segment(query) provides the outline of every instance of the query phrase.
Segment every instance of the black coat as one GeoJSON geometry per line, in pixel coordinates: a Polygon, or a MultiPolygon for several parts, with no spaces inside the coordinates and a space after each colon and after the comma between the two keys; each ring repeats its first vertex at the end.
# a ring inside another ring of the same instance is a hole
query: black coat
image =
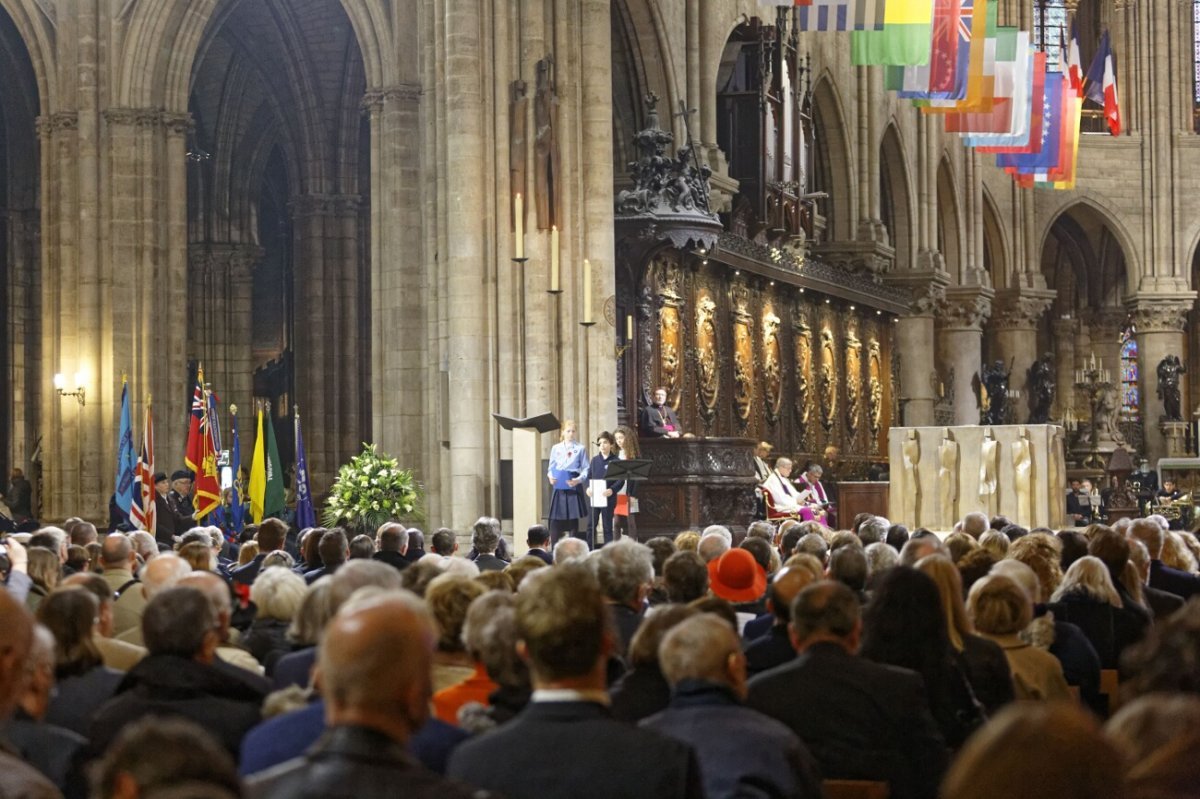
{"type": "Polygon", "coordinates": [[[254,656],[270,673],[278,659],[292,651],[293,646],[286,634],[291,622],[276,619],[259,617],[255,620],[240,641],[240,645],[254,656]]]}
{"type": "Polygon", "coordinates": [[[961,656],[968,679],[977,699],[981,702],[990,715],[1004,705],[1015,700],[1015,692],[1010,668],[1003,649],[993,641],[974,635],[967,635],[962,638],[964,646],[961,656]]]}
{"type": "Polygon", "coordinates": [[[1144,616],[1080,593],[1071,593],[1048,605],[1056,620],[1074,624],[1081,629],[1098,654],[1102,669],[1117,669],[1121,653],[1127,647],[1141,640],[1149,628],[1144,616]]]}
{"type": "Polygon", "coordinates": [[[821,799],[822,794],[818,766],[808,750],[792,731],[779,722],[742,705],[727,687],[698,681],[685,680],[678,684],[668,709],[641,722],[641,726],[676,739],[693,747],[697,754],[707,799],[738,799],[763,796],[821,799]]]}
{"type": "Polygon", "coordinates": [[[1183,607],[1185,603],[1183,598],[1175,594],[1148,586],[1143,586],[1143,595],[1156,620],[1164,620],[1183,607]]]}
{"type": "Polygon", "coordinates": [[[426,769],[402,746],[379,731],[359,726],[342,726],[329,729],[311,750],[302,757],[291,760],[257,775],[248,781],[246,791],[248,799],[336,798],[381,799],[402,796],[408,799],[464,799],[489,796],[486,792],[477,792],[464,785],[446,779],[426,769]]]}
{"type": "Polygon", "coordinates": [[[87,735],[97,711],[118,691],[124,677],[123,673],[101,666],[96,666],[84,674],[58,680],[44,719],[45,723],[67,729],[81,735],[87,735]]]}
{"type": "Polygon", "coordinates": [[[181,717],[196,723],[215,737],[237,759],[242,736],[261,719],[260,706],[265,694],[249,683],[212,666],[177,656],[151,654],[126,674],[115,696],[96,712],[90,730],[91,752],[102,754],[128,723],[151,714],[181,717]]]}
{"type": "Polygon", "coordinates": [[[680,432],[681,428],[678,416],[675,410],[668,405],[658,406],[649,405],[643,408],[640,415],[639,433],[643,437],[661,437],[666,436],[668,432],[680,432]],[[672,426],[672,431],[667,430],[667,426],[672,426]]]}
{"type": "Polygon", "coordinates": [[[621,721],[635,722],[666,709],[670,700],[671,689],[658,664],[645,664],[634,666],[622,676],[610,690],[612,716],[621,721]]]}
{"type": "Polygon", "coordinates": [[[477,567],[482,571],[502,571],[508,567],[509,563],[492,554],[479,554],[474,560],[477,567]]]}
{"type": "Polygon", "coordinates": [[[795,658],[796,654],[789,637],[787,624],[775,624],[767,633],[750,643],[745,649],[748,676],[754,676],[789,662],[795,658]]]}
{"type": "Polygon", "coordinates": [[[850,654],[837,643],[819,643],[809,646],[791,662],[751,679],[747,705],[780,721],[796,733],[817,760],[824,778],[882,781],[890,782],[892,799],[933,799],[946,767],[949,753],[932,715],[921,676],[909,670],[873,662],[850,654]]]}
{"type": "Polygon", "coordinates": [[[375,553],[372,557],[373,560],[379,561],[387,564],[401,571],[408,567],[410,563],[404,555],[395,551],[384,551],[382,550],[375,553]]]}
{"type": "Polygon", "coordinates": [[[569,797],[573,799],[667,799],[705,796],[695,755],[689,746],[652,732],[630,727],[612,718],[603,705],[582,701],[562,702],[533,702],[510,723],[462,744],[451,757],[447,774],[468,783],[494,790],[510,799],[541,799],[545,797],[569,797]]]}
{"type": "Polygon", "coordinates": [[[1149,582],[1151,587],[1174,594],[1186,600],[1192,596],[1200,593],[1200,577],[1189,573],[1166,566],[1161,560],[1151,560],[1149,582]]]}
{"type": "Polygon", "coordinates": [[[260,553],[249,562],[244,565],[231,569],[230,576],[233,583],[247,586],[252,585],[255,581],[261,568],[261,566],[268,553],[260,553]]]}

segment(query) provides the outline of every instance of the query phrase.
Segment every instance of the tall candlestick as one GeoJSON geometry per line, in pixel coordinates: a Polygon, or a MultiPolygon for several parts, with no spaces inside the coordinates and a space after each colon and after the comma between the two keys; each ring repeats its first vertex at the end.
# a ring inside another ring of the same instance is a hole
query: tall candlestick
{"type": "Polygon", "coordinates": [[[551,235],[551,269],[550,292],[556,292],[560,291],[560,267],[559,244],[559,232],[556,226],[552,226],[551,235]]]}
{"type": "Polygon", "coordinates": [[[525,258],[524,245],[524,223],[523,219],[524,213],[523,199],[522,194],[516,193],[514,203],[514,228],[515,232],[514,247],[514,258],[521,259],[525,258]]]}
{"type": "Polygon", "coordinates": [[[630,314],[626,316],[626,342],[632,341],[633,337],[633,316],[630,314]]]}
{"type": "Polygon", "coordinates": [[[587,325],[595,323],[592,316],[592,271],[590,260],[585,259],[584,264],[583,287],[583,324],[587,325]]]}

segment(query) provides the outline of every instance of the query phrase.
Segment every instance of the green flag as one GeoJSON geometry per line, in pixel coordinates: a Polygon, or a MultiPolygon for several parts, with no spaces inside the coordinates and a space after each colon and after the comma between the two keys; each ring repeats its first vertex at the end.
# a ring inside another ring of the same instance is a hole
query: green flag
{"type": "Polygon", "coordinates": [[[884,4],[876,2],[873,10],[883,25],[864,26],[853,31],[851,35],[852,63],[858,65],[884,64],[889,65],[924,65],[930,62],[933,18],[933,0],[885,0],[884,4]]]}
{"type": "Polygon", "coordinates": [[[273,418],[268,407],[265,428],[266,450],[267,458],[266,463],[265,488],[263,496],[263,517],[282,515],[285,509],[285,485],[274,430],[273,418]]]}

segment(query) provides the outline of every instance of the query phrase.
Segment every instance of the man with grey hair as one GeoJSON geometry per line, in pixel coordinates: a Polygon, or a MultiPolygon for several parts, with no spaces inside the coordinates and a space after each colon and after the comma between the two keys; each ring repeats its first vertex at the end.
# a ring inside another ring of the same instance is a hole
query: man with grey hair
{"type": "Polygon", "coordinates": [[[473,560],[481,571],[503,571],[509,564],[495,555],[501,539],[501,525],[499,520],[491,517],[481,517],[473,524],[472,545],[477,555],[473,560]]]}
{"type": "Polygon", "coordinates": [[[702,537],[712,534],[720,535],[731,548],[733,544],[733,536],[731,531],[725,525],[713,524],[704,528],[701,534],[702,537]]]}
{"type": "Polygon", "coordinates": [[[824,565],[827,560],[829,552],[829,547],[824,537],[816,533],[808,533],[798,541],[794,550],[794,554],[808,554],[814,556],[824,565]]]}
{"type": "Polygon", "coordinates": [[[907,566],[913,566],[924,557],[943,552],[943,547],[941,541],[935,534],[910,538],[901,549],[899,560],[900,565],[907,566]]]}
{"type": "Polygon", "coordinates": [[[960,523],[960,531],[970,536],[977,541],[989,528],[989,520],[986,514],[976,511],[968,513],[964,516],[960,523]]]}
{"type": "MultiPolygon", "coordinates": [[[[165,553],[152,559],[142,570],[142,578],[141,591],[147,604],[160,592],[174,585],[185,575],[192,571],[191,566],[175,554],[165,553]]],[[[143,626],[139,624],[116,636],[117,639],[138,646],[146,646],[143,636],[143,626]]]]}
{"type": "Polygon", "coordinates": [[[776,530],[774,525],[767,521],[759,520],[751,523],[747,528],[746,538],[758,537],[762,538],[769,543],[773,543],[776,530]]]}
{"type": "Polygon", "coordinates": [[[376,551],[371,559],[387,564],[399,571],[403,571],[410,564],[405,556],[408,546],[408,538],[405,528],[401,524],[394,522],[388,522],[379,527],[376,534],[376,551]]]}
{"type": "Polygon", "coordinates": [[[1149,585],[1153,588],[1176,595],[1186,600],[1195,595],[1200,594],[1200,577],[1165,565],[1161,558],[1166,533],[1166,529],[1151,517],[1134,521],[1129,529],[1129,537],[1139,540],[1146,545],[1150,558],[1149,585]]]}
{"type": "Polygon", "coordinates": [[[935,796],[948,761],[945,743],[932,716],[921,676],[915,672],[866,660],[857,655],[862,628],[859,603],[851,589],[837,582],[823,581],[805,587],[794,600],[791,611],[790,634],[798,655],[793,661],[753,678],[749,684],[748,705],[778,720],[794,731],[816,756],[824,778],[884,781],[890,783],[890,796],[901,799],[935,796]]]}
{"type": "MultiPolygon", "coordinates": [[[[249,652],[230,644],[230,625],[233,611],[231,595],[228,584],[215,573],[204,571],[194,571],[185,575],[178,581],[177,585],[195,588],[203,593],[212,607],[217,619],[216,627],[218,632],[219,644],[216,651],[216,657],[226,663],[255,675],[262,675],[264,671],[262,666],[249,652]]],[[[267,686],[264,682],[260,687],[267,691],[267,686]]]]}
{"type": "Polygon", "coordinates": [[[619,634],[618,653],[623,657],[643,618],[645,602],[653,583],[653,556],[650,548],[627,537],[603,547],[594,555],[596,576],[605,597],[616,628],[619,634]]]}
{"type": "Polygon", "coordinates": [[[140,530],[129,533],[129,538],[133,549],[144,565],[149,563],[153,559],[158,556],[160,551],[158,543],[153,536],[145,531],[140,530]]]}
{"type": "Polygon", "coordinates": [[[585,561],[589,556],[590,551],[585,540],[571,537],[564,537],[555,544],[553,550],[553,565],[557,566],[574,561],[585,561]]]}
{"type": "Polygon", "coordinates": [[[762,488],[767,496],[769,513],[773,509],[775,516],[798,516],[801,509],[801,499],[799,490],[792,484],[791,477],[793,462],[785,457],[780,457],[775,461],[775,466],[770,475],[762,484],[762,488]]]}
{"type": "Polygon", "coordinates": [[[726,552],[730,550],[731,546],[730,541],[719,533],[707,533],[702,536],[697,547],[697,552],[706,563],[712,562],[719,558],[726,552]]]}
{"type": "Polygon", "coordinates": [[[410,740],[428,719],[432,691],[429,677],[436,634],[431,618],[419,599],[405,592],[390,592],[347,606],[334,617],[324,636],[317,670],[325,703],[326,734],[304,756],[259,774],[249,781],[247,795],[253,799],[334,796],[380,797],[389,796],[467,798],[481,795],[420,767],[408,750],[410,740]]]}
{"type": "Polygon", "coordinates": [[[70,545],[69,535],[63,529],[53,526],[46,526],[35,531],[30,538],[28,546],[42,547],[51,551],[58,557],[61,564],[66,564],[68,557],[68,549],[70,545]]]}
{"type": "Polygon", "coordinates": [[[885,518],[877,516],[873,516],[861,524],[858,531],[858,536],[864,547],[868,546],[874,543],[884,541],[891,525],[890,521],[885,518]]]}
{"type": "Polygon", "coordinates": [[[879,542],[866,547],[864,551],[868,566],[868,584],[884,572],[898,564],[899,554],[893,547],[885,542],[879,542]]]}
{"type": "Polygon", "coordinates": [[[1146,603],[1152,610],[1155,620],[1165,620],[1184,605],[1184,600],[1177,595],[1152,587],[1148,583],[1150,575],[1151,559],[1146,545],[1140,540],[1136,538],[1128,538],[1130,550],[1130,560],[1137,569],[1142,586],[1142,590],[1146,603]]]}
{"type": "Polygon", "coordinates": [[[738,638],[728,624],[713,614],[702,613],[680,623],[667,632],[659,646],[659,664],[672,690],[669,708],[642,721],[639,725],[689,744],[696,752],[707,796],[713,797],[760,795],[821,798],[822,794],[815,761],[794,733],[782,724],[742,705],[746,695],[746,661],[738,638]]]}

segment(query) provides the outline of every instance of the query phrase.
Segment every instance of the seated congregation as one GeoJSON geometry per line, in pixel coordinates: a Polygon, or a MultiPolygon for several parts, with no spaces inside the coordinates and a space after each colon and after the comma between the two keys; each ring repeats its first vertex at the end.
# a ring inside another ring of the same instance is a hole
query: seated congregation
{"type": "Polygon", "coordinates": [[[146,533],[102,535],[80,519],[5,541],[4,590],[0,592],[0,797],[605,797],[891,797],[895,799],[1034,797],[1181,797],[1193,795],[1200,771],[1192,754],[1200,742],[1200,602],[1200,541],[1154,517],[1077,530],[1025,530],[1003,519],[968,513],[946,537],[862,515],[847,529],[833,531],[817,521],[754,522],[740,541],[720,525],[639,543],[627,537],[593,551],[573,537],[552,545],[545,527],[529,530],[530,553],[511,559],[496,519],[479,518],[465,554],[452,530],[422,531],[389,522],[371,536],[320,527],[293,533],[278,519],[250,527],[236,546],[213,528],[195,528],[163,551],[146,533]]]}

